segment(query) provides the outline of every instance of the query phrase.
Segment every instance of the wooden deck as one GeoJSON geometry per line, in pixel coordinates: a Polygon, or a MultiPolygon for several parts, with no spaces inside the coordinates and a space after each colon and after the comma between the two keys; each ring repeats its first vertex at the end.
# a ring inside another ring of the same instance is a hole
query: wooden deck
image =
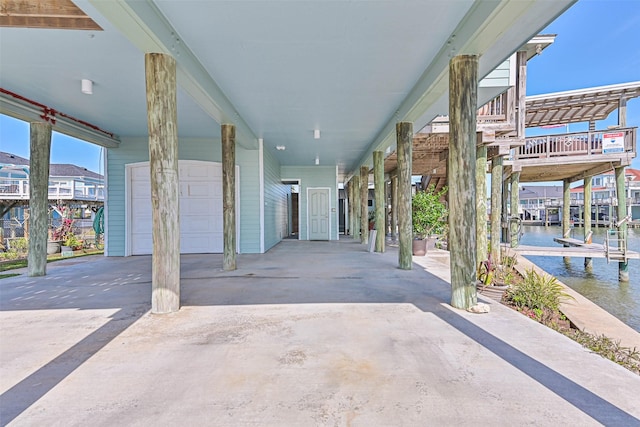
{"type": "MultiPolygon", "coordinates": [[[[573,257],[594,258],[606,258],[606,253],[603,245],[594,243],[586,244],[576,239],[553,238],[556,242],[570,246],[546,247],[521,245],[516,248],[511,248],[507,245],[503,246],[508,250],[517,253],[518,255],[541,256],[573,257]]],[[[640,253],[628,250],[627,255],[627,259],[636,259],[640,260],[640,253]]]]}

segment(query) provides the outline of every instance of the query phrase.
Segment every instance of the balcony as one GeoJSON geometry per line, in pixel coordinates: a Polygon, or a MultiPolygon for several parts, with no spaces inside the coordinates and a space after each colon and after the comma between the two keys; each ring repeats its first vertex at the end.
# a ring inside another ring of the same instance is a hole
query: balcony
{"type": "MultiPolygon", "coordinates": [[[[48,199],[53,200],[97,201],[104,202],[104,183],[100,181],[66,180],[49,181],[48,194],[48,199]]],[[[0,178],[0,199],[5,200],[29,200],[29,178],[0,178]]]]}
{"type": "Polygon", "coordinates": [[[516,148],[514,160],[534,159],[545,158],[575,156],[595,156],[611,154],[627,153],[631,153],[635,152],[636,132],[637,128],[626,128],[613,131],[601,131],[572,133],[557,135],[553,135],[530,137],[526,138],[524,146],[516,148]],[[615,147],[608,151],[607,147],[603,147],[603,141],[606,134],[622,134],[624,143],[623,147],[615,147]]]}

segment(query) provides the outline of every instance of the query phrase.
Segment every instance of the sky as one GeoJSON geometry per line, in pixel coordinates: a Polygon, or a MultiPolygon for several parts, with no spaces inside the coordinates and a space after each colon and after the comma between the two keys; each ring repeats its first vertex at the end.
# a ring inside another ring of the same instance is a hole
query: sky
{"type": "MultiPolygon", "coordinates": [[[[636,81],[640,81],[640,45],[637,41],[640,33],[640,0],[580,0],[540,33],[545,34],[557,34],[555,42],[540,54],[528,62],[527,77],[527,95],[534,95],[636,81]]],[[[102,174],[104,153],[100,147],[55,132],[52,138],[51,163],[72,163],[102,174]]],[[[0,114],[0,150],[29,158],[29,124],[0,114]]],[[[627,102],[627,123],[629,127],[640,126],[640,98],[635,98],[627,102]]],[[[617,123],[617,113],[613,112],[608,119],[597,123],[596,129],[600,130],[617,123]]],[[[571,124],[570,131],[585,131],[589,125],[571,124]]],[[[640,170],[640,158],[636,158],[631,166],[640,170]]]]}

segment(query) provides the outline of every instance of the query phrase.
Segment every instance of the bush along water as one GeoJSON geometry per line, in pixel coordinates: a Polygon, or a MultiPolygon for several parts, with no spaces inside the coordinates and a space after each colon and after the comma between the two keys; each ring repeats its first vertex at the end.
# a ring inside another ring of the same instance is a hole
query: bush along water
{"type": "Polygon", "coordinates": [[[565,292],[563,287],[555,277],[545,274],[539,274],[534,269],[526,271],[522,281],[515,282],[506,292],[504,302],[529,317],[565,335],[601,356],[617,363],[635,373],[640,375],[640,354],[639,350],[620,346],[620,342],[611,339],[603,335],[598,336],[569,327],[570,323],[559,309],[562,302],[572,297],[565,292]]]}

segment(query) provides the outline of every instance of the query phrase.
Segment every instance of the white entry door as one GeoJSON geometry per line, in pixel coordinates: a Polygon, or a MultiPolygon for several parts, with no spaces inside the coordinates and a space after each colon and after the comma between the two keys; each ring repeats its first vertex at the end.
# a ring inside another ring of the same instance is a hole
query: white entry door
{"type": "MultiPolygon", "coordinates": [[[[180,215],[180,253],[223,253],[222,173],[221,163],[194,161],[179,161],[180,215]]],[[[152,229],[149,162],[129,166],[129,202],[128,206],[129,216],[129,246],[131,255],[152,254],[152,229]]],[[[236,188],[236,199],[238,200],[238,193],[236,188]]],[[[238,178],[238,168],[235,174],[238,178]]]]}
{"type": "Polygon", "coordinates": [[[329,207],[330,189],[316,189],[308,188],[308,226],[309,240],[329,240],[330,234],[330,216],[329,207]]]}

